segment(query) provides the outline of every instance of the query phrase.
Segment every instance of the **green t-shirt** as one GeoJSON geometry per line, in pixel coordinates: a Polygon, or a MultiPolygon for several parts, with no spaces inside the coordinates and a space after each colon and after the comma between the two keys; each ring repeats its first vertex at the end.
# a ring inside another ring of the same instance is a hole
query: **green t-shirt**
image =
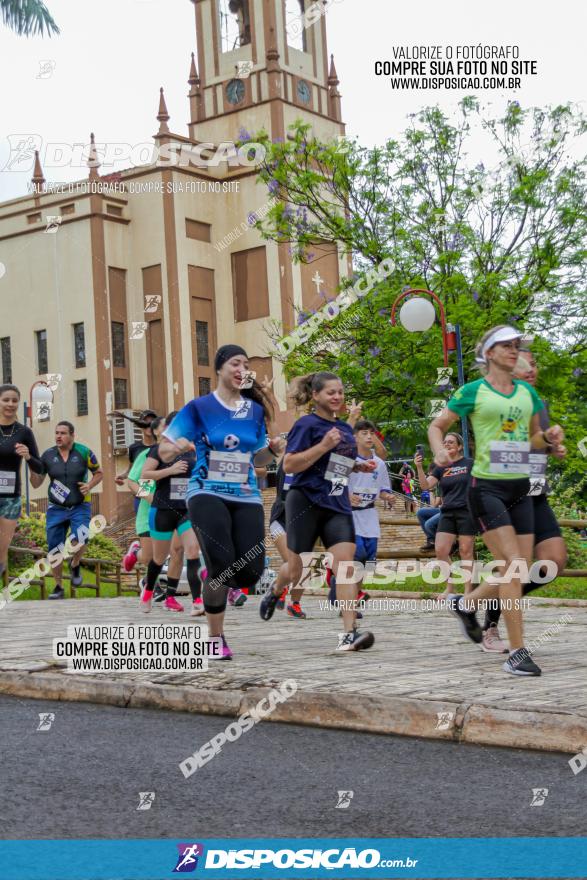
{"type": "MultiPolygon", "coordinates": [[[[149,531],[149,519],[150,503],[146,498],[141,498],[139,504],[136,516],[136,533],[141,534],[149,531]]],[[[141,473],[146,459],[152,448],[147,448],[138,455],[131,468],[128,475],[128,479],[138,483],[140,479],[141,473]]],[[[149,493],[154,493],[156,486],[155,481],[145,481],[145,485],[148,489],[149,493]]]]}
{"type": "Polygon", "coordinates": [[[508,395],[498,392],[483,378],[460,387],[448,402],[447,408],[463,417],[469,416],[473,428],[475,439],[475,459],[471,474],[476,477],[484,479],[520,479],[528,476],[528,471],[509,470],[520,457],[520,452],[503,452],[508,447],[496,446],[494,442],[515,441],[528,444],[530,437],[530,424],[532,416],[544,408],[544,404],[533,387],[522,380],[513,380],[514,390],[508,395]],[[492,444],[494,444],[494,470],[490,469],[492,444]],[[499,459],[511,463],[497,465],[499,459]]]}

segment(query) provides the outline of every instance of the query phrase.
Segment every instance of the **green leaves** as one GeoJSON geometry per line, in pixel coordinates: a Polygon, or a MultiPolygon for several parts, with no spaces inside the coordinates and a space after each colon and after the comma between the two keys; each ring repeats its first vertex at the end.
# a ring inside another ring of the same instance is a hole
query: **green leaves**
{"type": "Polygon", "coordinates": [[[0,0],[0,12],[4,24],[21,36],[43,36],[46,31],[48,36],[61,33],[46,6],[41,0],[0,0]]]}

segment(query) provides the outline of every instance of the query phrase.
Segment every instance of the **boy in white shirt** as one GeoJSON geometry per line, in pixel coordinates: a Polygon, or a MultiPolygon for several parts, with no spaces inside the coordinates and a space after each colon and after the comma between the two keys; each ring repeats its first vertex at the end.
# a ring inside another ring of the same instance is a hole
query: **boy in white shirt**
{"type": "MultiPolygon", "coordinates": [[[[358,460],[366,460],[375,459],[377,466],[372,472],[354,472],[350,474],[348,486],[356,535],[356,547],[354,560],[364,564],[376,560],[378,540],[380,536],[379,516],[375,504],[378,497],[391,501],[393,497],[389,476],[385,462],[372,452],[375,446],[376,428],[372,421],[360,419],[353,428],[358,450],[358,460]]],[[[332,577],[329,596],[331,603],[336,599],[336,588],[332,577]]],[[[368,598],[359,585],[358,601],[368,598]]]]}

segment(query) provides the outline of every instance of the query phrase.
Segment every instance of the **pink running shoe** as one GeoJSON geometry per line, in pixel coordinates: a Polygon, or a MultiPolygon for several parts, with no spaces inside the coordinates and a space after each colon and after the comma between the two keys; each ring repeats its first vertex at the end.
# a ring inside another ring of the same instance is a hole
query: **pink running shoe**
{"type": "Polygon", "coordinates": [[[210,645],[210,653],[207,658],[210,660],[232,660],[233,654],[226,641],[226,640],[223,634],[222,636],[209,637],[208,641],[210,645]]]}
{"type": "Polygon", "coordinates": [[[501,638],[498,630],[497,625],[493,625],[483,632],[481,646],[482,651],[489,653],[508,653],[508,646],[501,638]]]}
{"type": "Polygon", "coordinates": [[[141,588],[140,599],[140,607],[143,612],[148,613],[151,611],[151,603],[153,595],[153,591],[146,590],[144,578],[140,583],[141,588]]]}
{"type": "Polygon", "coordinates": [[[135,539],[131,544],[126,554],[123,558],[123,567],[126,573],[130,573],[136,565],[137,561],[137,556],[140,549],[140,541],[135,539]]]}
{"type": "Polygon", "coordinates": [[[168,611],[179,612],[183,612],[184,610],[183,606],[180,604],[174,596],[168,596],[165,600],[163,604],[164,609],[168,611]]]}
{"type": "Polygon", "coordinates": [[[247,596],[239,589],[230,588],[228,591],[228,603],[232,606],[239,607],[245,604],[247,600],[247,596]]]}
{"type": "Polygon", "coordinates": [[[192,609],[189,615],[195,617],[204,615],[205,612],[202,598],[198,598],[192,602],[192,609]]]}

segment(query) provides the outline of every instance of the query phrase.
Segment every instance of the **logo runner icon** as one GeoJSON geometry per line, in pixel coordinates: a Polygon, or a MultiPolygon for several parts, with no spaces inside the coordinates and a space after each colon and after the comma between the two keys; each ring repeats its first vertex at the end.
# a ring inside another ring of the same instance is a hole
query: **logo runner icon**
{"type": "Polygon", "coordinates": [[[194,872],[198,863],[198,857],[203,855],[203,845],[199,843],[183,843],[177,845],[179,852],[178,861],[172,873],[183,873],[194,872]]]}

